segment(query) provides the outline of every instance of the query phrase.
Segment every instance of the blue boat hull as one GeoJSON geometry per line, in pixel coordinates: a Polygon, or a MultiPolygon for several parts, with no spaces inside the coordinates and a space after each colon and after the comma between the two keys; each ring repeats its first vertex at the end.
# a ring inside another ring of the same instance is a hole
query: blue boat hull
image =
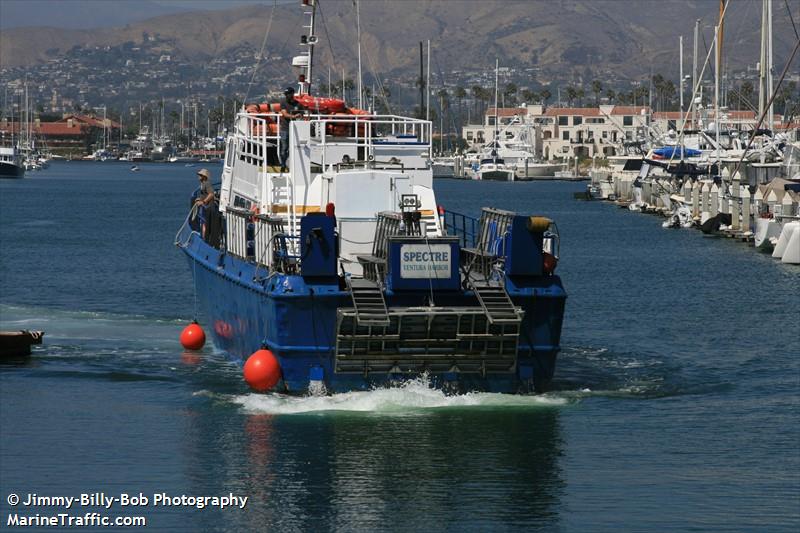
{"type": "MultiPolygon", "coordinates": [[[[353,307],[349,291],[337,283],[317,283],[306,280],[300,275],[268,274],[265,270],[231,255],[227,255],[210,246],[193,232],[182,248],[186,254],[193,275],[198,301],[210,322],[209,329],[215,345],[235,359],[242,361],[264,345],[276,355],[282,369],[282,380],[276,389],[283,392],[305,393],[312,381],[321,379],[329,392],[362,390],[417,377],[421,374],[388,372],[342,373],[335,370],[337,309],[353,307]]],[[[478,391],[521,393],[546,390],[555,370],[566,294],[557,276],[548,276],[516,285],[510,277],[505,284],[512,300],[525,311],[517,354],[517,363],[512,371],[499,373],[426,373],[433,384],[455,392],[478,391]]],[[[386,293],[388,308],[423,305],[428,293],[386,293]]],[[[478,306],[474,294],[468,291],[458,291],[454,293],[437,295],[437,306],[478,306]]]]}

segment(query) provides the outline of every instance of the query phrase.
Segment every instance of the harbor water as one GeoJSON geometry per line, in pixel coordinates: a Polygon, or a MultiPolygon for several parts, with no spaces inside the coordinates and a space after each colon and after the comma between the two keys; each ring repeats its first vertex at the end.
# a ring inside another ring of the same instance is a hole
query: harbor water
{"type": "Polygon", "coordinates": [[[147,518],[147,530],[168,531],[787,531],[800,530],[800,268],[780,263],[732,240],[661,228],[661,218],[636,216],[605,203],[583,203],[572,199],[583,183],[543,182],[512,183],[436,180],[437,198],[447,209],[475,216],[483,205],[552,217],[562,236],[560,273],[569,296],[554,391],[540,396],[442,395],[422,379],[394,388],[322,397],[295,397],[251,393],[241,379],[241,369],[208,344],[200,353],[183,352],[177,337],[196,312],[190,271],[173,242],[197,183],[195,166],[145,164],[134,174],[126,164],[63,162],[20,180],[0,180],[0,330],[45,329],[44,343],[29,360],[0,364],[0,518],[5,528],[11,515],[98,514],[147,518]],[[23,505],[27,495],[78,497],[91,494],[146,496],[147,504],[71,507],[23,505]],[[155,494],[172,496],[247,496],[244,508],[154,503],[155,494]],[[24,500],[12,507],[11,493],[24,500]]]}

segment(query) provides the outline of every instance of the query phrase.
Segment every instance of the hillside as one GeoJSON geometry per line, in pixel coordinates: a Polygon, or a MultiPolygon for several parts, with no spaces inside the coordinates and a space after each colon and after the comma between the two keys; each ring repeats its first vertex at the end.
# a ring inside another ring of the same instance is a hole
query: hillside
{"type": "MultiPolygon", "coordinates": [[[[630,77],[645,75],[652,71],[672,75],[677,72],[678,36],[684,34],[686,66],[691,65],[691,47],[694,19],[701,19],[705,41],[700,47],[702,59],[711,43],[718,5],[716,1],[684,1],[554,0],[550,1],[468,0],[361,0],[361,16],[365,71],[412,73],[418,66],[418,40],[432,40],[435,70],[448,71],[467,68],[491,69],[497,56],[502,64],[520,67],[539,67],[545,72],[582,73],[588,68],[593,73],[613,72],[630,77]]],[[[294,53],[302,14],[294,3],[276,7],[261,5],[209,12],[195,12],[163,15],[119,28],[88,30],[72,30],[52,28],[19,28],[0,31],[0,67],[28,66],[56,57],[77,46],[106,47],[131,41],[138,44],[147,35],[156,35],[172,43],[172,52],[201,63],[245,45],[259,50],[274,8],[274,17],[267,42],[269,55],[294,53]]],[[[354,64],[356,18],[352,0],[324,0],[318,26],[320,38],[318,65],[323,68],[330,64],[339,72],[344,64],[351,73],[354,64]]],[[[739,69],[756,65],[759,49],[760,2],[737,2],[730,7],[725,30],[725,46],[730,68],[739,69]]],[[[794,32],[784,5],[774,3],[774,59],[779,71],[794,43],[794,32]]],[[[800,10],[793,17],[800,23],[800,10]]]]}

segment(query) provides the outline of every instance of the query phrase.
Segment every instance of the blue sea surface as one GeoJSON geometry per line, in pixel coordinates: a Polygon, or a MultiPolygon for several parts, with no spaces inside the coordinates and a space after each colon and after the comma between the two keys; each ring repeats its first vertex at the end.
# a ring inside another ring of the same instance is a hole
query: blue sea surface
{"type": "Polygon", "coordinates": [[[476,216],[483,205],[553,217],[562,235],[560,273],[569,296],[554,391],[537,397],[477,394],[447,397],[420,379],[400,387],[322,397],[294,397],[251,393],[242,381],[240,368],[209,344],[199,353],[184,352],[177,340],[182,329],[197,313],[189,268],[172,240],[186,215],[198,168],[143,163],[135,174],[123,163],[61,162],[21,180],[0,180],[0,330],[45,329],[44,343],[29,360],[0,364],[0,527],[7,528],[10,515],[144,516],[151,531],[674,531],[797,532],[800,523],[800,268],[780,263],[734,240],[708,237],[694,230],[663,230],[660,219],[572,198],[585,184],[554,182],[506,183],[436,180],[437,201],[449,209],[476,216]],[[112,497],[145,495],[149,503],[139,506],[10,506],[9,495],[74,496],[100,492],[112,497]],[[219,496],[232,494],[249,499],[243,509],[154,504],[154,495],[219,496]]]}

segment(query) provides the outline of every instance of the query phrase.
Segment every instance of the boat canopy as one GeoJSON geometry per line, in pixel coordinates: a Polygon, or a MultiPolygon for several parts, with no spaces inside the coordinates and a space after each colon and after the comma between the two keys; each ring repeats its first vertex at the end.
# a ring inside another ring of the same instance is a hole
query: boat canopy
{"type": "Polygon", "coordinates": [[[658,156],[665,158],[681,157],[681,151],[683,151],[683,157],[697,157],[702,154],[699,150],[678,146],[667,146],[652,150],[653,153],[658,156]]]}

